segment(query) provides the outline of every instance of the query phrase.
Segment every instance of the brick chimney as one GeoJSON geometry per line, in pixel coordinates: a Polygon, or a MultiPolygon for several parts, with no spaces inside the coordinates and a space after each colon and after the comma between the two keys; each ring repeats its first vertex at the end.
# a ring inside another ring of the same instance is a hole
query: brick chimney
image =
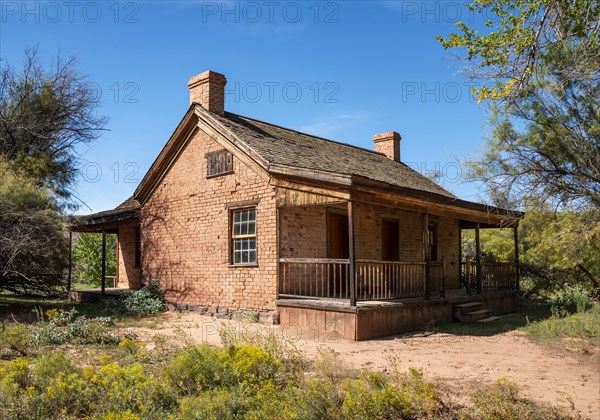
{"type": "Polygon", "coordinates": [[[381,153],[385,155],[389,158],[395,161],[400,162],[400,143],[401,137],[399,133],[393,131],[389,132],[378,134],[373,137],[375,151],[381,153]]]}
{"type": "Polygon", "coordinates": [[[206,71],[198,75],[191,77],[188,82],[188,87],[190,91],[190,104],[195,102],[200,104],[205,108],[212,112],[220,115],[224,115],[225,90],[225,86],[227,81],[224,75],[213,71],[206,71]]]}

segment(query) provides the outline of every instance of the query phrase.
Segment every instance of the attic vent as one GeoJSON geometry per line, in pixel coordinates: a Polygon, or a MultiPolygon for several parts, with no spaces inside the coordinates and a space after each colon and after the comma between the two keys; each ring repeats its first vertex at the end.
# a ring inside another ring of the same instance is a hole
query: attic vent
{"type": "Polygon", "coordinates": [[[218,151],[206,154],[207,162],[207,178],[222,175],[228,174],[233,172],[233,157],[231,153],[225,150],[218,151]]]}

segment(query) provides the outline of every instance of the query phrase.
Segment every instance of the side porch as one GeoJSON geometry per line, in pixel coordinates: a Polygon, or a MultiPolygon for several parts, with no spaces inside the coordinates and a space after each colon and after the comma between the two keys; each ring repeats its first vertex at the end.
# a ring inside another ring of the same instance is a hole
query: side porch
{"type": "Polygon", "coordinates": [[[141,265],[141,236],[138,209],[139,203],[133,199],[129,199],[113,210],[97,213],[83,217],[73,217],[69,233],[69,265],[67,277],[67,285],[70,299],[75,300],[96,301],[105,297],[116,296],[126,289],[138,289],[142,286],[141,265]],[[101,235],[102,243],[100,251],[101,255],[100,289],[72,290],[73,271],[72,266],[72,248],[76,235],[82,233],[89,233],[101,235]],[[109,276],[106,271],[107,261],[107,237],[110,233],[116,235],[116,276],[109,276]]]}

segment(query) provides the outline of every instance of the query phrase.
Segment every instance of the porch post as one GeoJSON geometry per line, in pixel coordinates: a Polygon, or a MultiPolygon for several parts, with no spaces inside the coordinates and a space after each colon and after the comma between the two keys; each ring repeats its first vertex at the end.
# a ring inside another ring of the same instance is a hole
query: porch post
{"type": "Polygon", "coordinates": [[[480,236],[480,225],[478,222],[476,225],[476,267],[477,289],[477,294],[482,294],[482,282],[481,263],[481,259],[480,236]]]}
{"type": "Polygon", "coordinates": [[[350,306],[356,306],[356,298],[355,275],[355,238],[354,231],[353,208],[353,203],[350,199],[348,202],[348,222],[349,244],[349,269],[348,273],[349,277],[350,301],[350,306]]]}
{"type": "Polygon", "coordinates": [[[424,254],[426,264],[425,269],[425,298],[428,299],[430,298],[430,261],[431,259],[429,237],[429,222],[428,213],[424,213],[423,216],[422,228],[423,230],[424,254]]]}
{"type": "Polygon", "coordinates": [[[67,288],[67,292],[70,292],[71,288],[72,280],[72,232],[73,231],[69,230],[68,241],[69,241],[68,246],[68,267],[67,288]]]}
{"type": "Polygon", "coordinates": [[[446,261],[445,257],[442,257],[442,273],[441,284],[440,295],[442,299],[445,299],[446,295],[445,291],[446,289],[446,261]]]}
{"type": "Polygon", "coordinates": [[[279,262],[280,256],[280,207],[276,204],[276,300],[279,300],[280,286],[280,260],[279,262]]]}
{"type": "MultiPolygon", "coordinates": [[[[458,235],[458,272],[459,286],[461,281],[462,273],[462,230],[460,226],[460,222],[459,220],[458,235]]],[[[468,295],[468,287],[466,287],[466,291],[468,295]]]]}
{"type": "Polygon", "coordinates": [[[514,236],[515,258],[515,289],[518,291],[520,288],[519,267],[519,257],[518,236],[518,222],[516,222],[514,227],[513,230],[514,236]]]}
{"type": "Polygon", "coordinates": [[[466,291],[467,295],[471,295],[471,265],[470,256],[466,254],[465,261],[465,269],[466,287],[466,291]]]}
{"type": "Polygon", "coordinates": [[[101,294],[105,294],[106,284],[106,232],[102,230],[102,257],[101,278],[101,294]]]}

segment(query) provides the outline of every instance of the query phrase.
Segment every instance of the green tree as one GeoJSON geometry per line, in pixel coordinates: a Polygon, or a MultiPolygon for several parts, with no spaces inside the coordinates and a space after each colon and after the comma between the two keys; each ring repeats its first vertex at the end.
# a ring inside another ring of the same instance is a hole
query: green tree
{"type": "Polygon", "coordinates": [[[64,236],[65,227],[55,200],[51,193],[46,189],[41,189],[36,186],[36,180],[10,169],[10,165],[0,155],[0,291],[7,290],[16,293],[39,294],[53,294],[61,283],[63,271],[66,267],[67,246],[64,236]]]}
{"type": "MultiPolygon", "coordinates": [[[[77,236],[73,250],[73,265],[75,277],[79,279],[82,283],[89,284],[97,287],[101,285],[102,259],[102,235],[94,233],[81,233],[77,236]]],[[[106,276],[116,276],[116,235],[112,234],[106,234],[106,276]]]]}
{"type": "Polygon", "coordinates": [[[483,83],[475,92],[479,99],[488,103],[493,115],[491,122],[491,135],[482,154],[472,161],[473,178],[483,181],[494,204],[534,206],[541,210],[549,203],[562,208],[581,209],[600,206],[600,90],[598,83],[600,76],[600,3],[592,0],[576,0],[568,2],[553,0],[475,0],[468,6],[482,16],[482,25],[469,26],[463,22],[456,23],[459,31],[446,38],[438,37],[444,48],[463,49],[466,75],[483,83]]]}
{"type": "Polygon", "coordinates": [[[77,147],[98,138],[106,121],[94,114],[100,99],[91,81],[78,70],[74,58],[64,61],[59,55],[52,66],[45,67],[38,58],[36,49],[26,51],[23,69],[17,70],[5,61],[0,61],[0,290],[10,290],[17,293],[56,293],[64,283],[63,276],[68,254],[67,250],[65,212],[78,206],[72,190],[78,174],[78,160],[77,147]]]}
{"type": "Polygon", "coordinates": [[[14,168],[27,172],[38,188],[47,188],[59,199],[63,200],[62,205],[74,204],[68,200],[73,199],[73,186],[78,174],[78,160],[77,147],[97,139],[102,131],[107,119],[94,115],[100,99],[92,82],[79,71],[75,59],[63,60],[59,54],[51,68],[46,68],[39,60],[36,49],[30,49],[25,52],[26,58],[22,70],[17,70],[4,60],[0,64],[0,152],[14,168]]]}
{"type": "MultiPolygon", "coordinates": [[[[589,219],[597,218],[589,212],[578,212],[570,211],[556,212],[548,210],[542,211],[533,210],[527,213],[521,222],[519,232],[520,261],[524,269],[524,274],[532,278],[538,287],[544,288],[558,286],[565,283],[583,282],[597,288],[598,279],[600,279],[600,223],[592,223],[589,219]]],[[[512,231],[504,229],[482,229],[480,235],[483,261],[514,261],[514,247],[512,231]]],[[[463,238],[463,252],[474,259],[474,236],[472,231],[467,231],[463,238]]]]}

